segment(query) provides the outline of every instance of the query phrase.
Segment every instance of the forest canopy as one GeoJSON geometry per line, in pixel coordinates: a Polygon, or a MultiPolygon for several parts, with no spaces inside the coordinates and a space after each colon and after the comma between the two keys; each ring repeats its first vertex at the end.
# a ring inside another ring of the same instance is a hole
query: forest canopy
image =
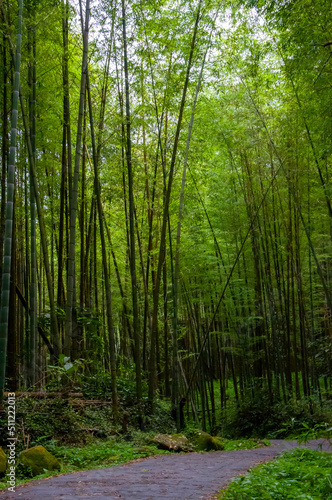
{"type": "MultiPolygon", "coordinates": [[[[170,399],[176,411],[186,401],[189,412],[204,426],[215,427],[228,404],[228,388],[239,411],[249,404],[268,405],[301,401],[323,405],[331,398],[332,224],[331,191],[332,125],[331,118],[332,24],[330,1],[311,0],[259,1],[162,0],[118,1],[21,0],[0,2],[0,80],[1,234],[0,398],[5,390],[60,389],[82,391],[87,383],[100,392],[105,380],[115,421],[125,381],[132,381],[140,423],[145,412],[152,412],[156,398],[170,399]]],[[[175,411],[178,426],[181,412],[175,411]]]]}

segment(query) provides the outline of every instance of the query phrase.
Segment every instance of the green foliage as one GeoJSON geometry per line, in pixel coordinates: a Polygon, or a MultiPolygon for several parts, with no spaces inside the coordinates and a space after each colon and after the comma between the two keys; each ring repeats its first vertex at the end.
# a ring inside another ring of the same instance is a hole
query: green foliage
{"type": "MultiPolygon", "coordinates": [[[[81,445],[89,443],[97,437],[108,438],[113,435],[118,435],[123,432],[121,424],[124,411],[128,416],[128,432],[125,439],[132,440],[135,435],[135,430],[138,426],[138,418],[139,414],[137,405],[122,406],[120,413],[120,425],[115,425],[113,418],[111,405],[85,404],[80,405],[79,400],[75,402],[67,399],[51,398],[35,400],[28,397],[23,399],[17,399],[18,433],[18,451],[22,450],[27,444],[31,446],[42,445],[49,449],[50,442],[81,445]]],[[[154,413],[144,418],[144,427],[147,432],[152,431],[164,433],[174,432],[174,422],[171,416],[170,404],[157,399],[154,413]]],[[[6,442],[4,432],[3,436],[4,440],[3,446],[6,442]]],[[[2,424],[5,430],[5,418],[2,424]]],[[[137,444],[142,444],[140,439],[137,444]]],[[[143,409],[145,414],[147,409],[143,409]]]]}
{"type": "Polygon", "coordinates": [[[138,446],[134,446],[130,443],[124,442],[123,439],[114,437],[111,441],[95,443],[82,448],[63,446],[61,447],[55,446],[52,451],[56,457],[60,459],[68,466],[78,469],[84,469],[98,467],[107,467],[127,462],[127,461],[160,453],[156,446],[150,445],[138,446]]]}
{"type": "Polygon", "coordinates": [[[307,435],[311,435],[311,429],[315,429],[316,435],[319,429],[322,433],[329,427],[327,423],[331,418],[331,410],[327,404],[323,409],[318,401],[312,399],[297,401],[290,400],[287,404],[281,402],[271,403],[266,395],[262,394],[251,399],[249,398],[241,404],[238,409],[235,405],[232,409],[227,409],[222,420],[221,431],[224,436],[233,438],[244,437],[265,437],[274,438],[297,437],[305,434],[310,431],[307,435]]]}
{"type": "MultiPolygon", "coordinates": [[[[143,424],[146,431],[154,430],[157,432],[166,433],[174,431],[174,421],[171,415],[171,407],[170,403],[161,399],[156,399],[153,415],[148,412],[149,405],[148,402],[148,388],[147,384],[144,380],[142,386],[142,398],[141,409],[137,404],[136,383],[135,378],[134,365],[127,367],[120,365],[119,370],[120,375],[117,380],[117,387],[120,406],[128,412],[130,425],[138,425],[140,415],[143,409],[143,424]]],[[[81,388],[85,397],[92,399],[95,398],[109,400],[111,399],[111,377],[109,373],[99,372],[93,375],[84,375],[81,379],[81,388]]]]}
{"type": "MultiPolygon", "coordinates": [[[[237,449],[252,449],[266,446],[270,446],[271,442],[267,439],[256,439],[252,438],[246,439],[247,438],[239,439],[228,439],[224,437],[217,436],[215,439],[222,445],[222,449],[229,451],[237,449]]],[[[184,433],[189,441],[194,443],[199,433],[204,434],[196,425],[192,423],[188,423],[184,429],[184,433]]]]}
{"type": "MultiPolygon", "coordinates": [[[[111,399],[112,390],[111,387],[111,374],[100,370],[96,373],[92,374],[86,374],[81,377],[81,388],[84,395],[89,398],[106,399],[106,400],[111,399]]],[[[120,364],[118,371],[117,383],[118,397],[121,405],[126,407],[136,405],[136,393],[135,370],[134,365],[127,366],[126,368],[120,364]]],[[[142,389],[143,395],[143,401],[147,399],[147,384],[143,383],[142,389]]]]}
{"type": "Polygon", "coordinates": [[[67,400],[55,398],[35,401],[31,398],[17,401],[17,413],[19,417],[17,429],[19,438],[18,447],[22,448],[25,442],[29,441],[30,446],[41,444],[47,446],[49,440],[56,439],[72,442],[84,440],[81,427],[85,427],[84,417],[73,409],[69,404],[67,400]]]}
{"type": "Polygon", "coordinates": [[[307,423],[302,423],[302,433],[301,430],[297,433],[296,437],[299,443],[305,443],[309,440],[313,439],[317,439],[323,437],[327,439],[332,439],[332,430],[331,423],[324,422],[322,423],[316,423],[313,427],[309,427],[307,423]]]}
{"type": "Polygon", "coordinates": [[[230,500],[251,500],[255,499],[274,500],[294,499],[313,500],[332,500],[332,455],[327,453],[323,453],[307,450],[298,449],[293,451],[285,453],[282,457],[275,461],[268,464],[264,464],[252,469],[248,475],[239,477],[231,483],[228,488],[219,498],[230,500]]]}
{"type": "Polygon", "coordinates": [[[79,373],[84,367],[88,363],[83,359],[77,359],[72,362],[69,356],[65,356],[64,354],[60,354],[58,358],[58,364],[55,366],[49,366],[50,374],[50,380],[47,385],[47,388],[51,390],[59,386],[63,389],[65,387],[72,387],[77,385],[77,381],[79,373]]]}
{"type": "Polygon", "coordinates": [[[83,375],[81,379],[81,388],[83,393],[85,397],[92,399],[92,398],[101,399],[110,399],[111,395],[111,378],[109,373],[102,373],[98,372],[98,373],[90,375],[83,375]]]}
{"type": "Polygon", "coordinates": [[[175,424],[174,420],[171,415],[171,404],[168,402],[161,399],[156,399],[154,406],[154,411],[152,415],[146,415],[144,418],[145,430],[149,431],[153,430],[162,433],[174,433],[175,429],[175,424]]]}
{"type": "MultiPolygon", "coordinates": [[[[325,205],[331,194],[329,179],[332,134],[330,114],[331,90],[330,2],[251,0],[247,2],[221,3],[197,105],[190,150],[181,235],[178,346],[185,378],[191,385],[191,396],[204,427],[220,430],[225,437],[269,436],[273,437],[298,436],[304,440],[325,430],[328,415],[309,394],[328,400],[331,387],[331,309],[322,276],[331,290],[331,220],[325,205]],[[194,363],[214,312],[214,318],[195,378],[191,376],[194,363]],[[232,277],[218,311],[214,310],[231,270],[232,277]],[[247,235],[238,264],[232,266],[247,235]],[[210,376],[214,381],[214,399],[210,390],[210,376]],[[321,278],[313,250],[323,270],[321,278]],[[208,394],[204,412],[204,383],[208,394]],[[233,396],[237,383],[238,403],[233,396]],[[281,157],[285,168],[279,170],[281,157]]],[[[137,283],[141,336],[140,356],[144,369],[141,402],[137,403],[136,376],[133,361],[133,313],[128,264],[134,262],[127,246],[128,216],[126,209],[129,184],[126,173],[121,95],[122,62],[121,19],[115,2],[92,9],[94,34],[89,46],[89,71],[95,124],[99,123],[103,107],[108,110],[98,133],[98,153],[105,226],[110,230],[108,259],[101,255],[98,223],[96,219],[91,127],[85,115],[84,147],[79,171],[76,263],[77,337],[55,364],[46,349],[40,351],[40,379],[47,380],[46,388],[82,390],[86,398],[109,402],[112,398],[110,340],[114,333],[120,417],[128,412],[130,432],[137,425],[162,433],[175,432],[169,403],[157,399],[153,415],[149,414],[147,383],[152,344],[150,318],[154,301],[161,226],[165,209],[165,186],[170,185],[168,176],[179,107],[197,4],[163,2],[128,3],[127,11],[131,34],[128,43],[134,187],[137,231],[137,283]],[[112,284],[112,330],[107,332],[105,317],[106,263],[112,284]],[[110,66],[104,64],[111,39],[110,66]]],[[[68,48],[63,47],[64,11],[59,2],[48,13],[45,1],[36,5],[37,128],[36,132],[38,189],[45,218],[53,286],[59,285],[57,319],[62,328],[66,312],[62,308],[68,297],[68,247],[68,218],[71,206],[70,172],[69,137],[73,148],[77,122],[82,45],[74,8],[70,8],[68,48]],[[57,78],[64,70],[67,48],[71,116],[70,129],[64,130],[64,78],[57,78]],[[56,234],[62,215],[67,226],[56,234]]],[[[173,360],[171,319],[175,305],[170,245],[173,236],[173,258],[183,158],[194,90],[217,4],[204,1],[185,106],[169,210],[169,234],[166,238],[164,296],[159,297],[156,350],[158,381],[149,382],[152,394],[157,382],[161,394],[169,393],[173,360]]],[[[75,409],[66,403],[22,403],[23,429],[34,444],[62,436],[62,441],[87,441],[91,436],[81,428],[97,428],[107,437],[113,424],[110,407],[75,409]]],[[[19,153],[15,216],[18,288],[24,293],[27,307],[32,303],[28,290],[30,239],[28,172],[20,113],[16,131],[22,143],[19,153]]],[[[8,382],[20,388],[34,384],[28,372],[31,341],[23,307],[19,308],[8,368],[21,361],[8,382]]],[[[1,70],[0,117],[3,167],[6,172],[6,143],[5,88],[9,103],[13,71],[8,41],[11,28],[2,20],[3,38],[0,55],[8,61],[1,70]]],[[[54,347],[51,329],[50,298],[46,292],[43,265],[38,268],[39,323],[54,347]]],[[[25,101],[29,101],[29,71],[32,59],[28,49],[31,19],[24,20],[22,55],[22,89],[25,101]]],[[[16,6],[10,1],[4,5],[10,25],[16,15],[16,6]]],[[[69,331],[59,344],[62,349],[71,336],[69,331]]],[[[38,255],[42,252],[37,234],[38,255]]]]}
{"type": "MultiPolygon", "coordinates": [[[[25,480],[31,479],[35,476],[30,466],[23,464],[25,463],[19,462],[17,465],[16,470],[17,478],[25,480]]],[[[0,489],[1,487],[2,486],[0,482],[0,489]]]]}
{"type": "MultiPolygon", "coordinates": [[[[44,331],[48,332],[48,334],[50,333],[51,325],[51,309],[47,308],[43,311],[42,311],[38,319],[38,324],[42,327],[44,331]]],[[[58,307],[57,307],[56,311],[58,320],[61,321],[65,319],[65,312],[62,308],[58,307]]]]}
{"type": "Polygon", "coordinates": [[[265,446],[269,446],[271,445],[270,441],[266,439],[260,440],[259,440],[251,438],[250,439],[234,440],[227,440],[225,439],[223,440],[224,444],[224,450],[231,451],[231,450],[240,449],[253,449],[260,448],[265,446]]]}
{"type": "Polygon", "coordinates": [[[0,476],[2,475],[6,472],[7,464],[7,458],[5,453],[1,447],[0,448],[0,476]]]}

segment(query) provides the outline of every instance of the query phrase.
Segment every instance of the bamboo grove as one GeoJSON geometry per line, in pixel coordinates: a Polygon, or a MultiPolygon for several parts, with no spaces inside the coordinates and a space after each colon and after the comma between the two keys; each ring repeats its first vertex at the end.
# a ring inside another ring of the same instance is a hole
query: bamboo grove
{"type": "Polygon", "coordinates": [[[114,418],[118,411],[117,384],[126,375],[135,381],[138,407],[147,399],[151,411],[156,397],[170,398],[175,406],[185,397],[193,416],[212,427],[227,404],[226,389],[231,383],[238,407],[249,397],[263,392],[270,402],[316,398],[324,402],[331,388],[332,226],[331,191],[331,21],[329,1],[238,2],[143,0],[128,2],[118,0],[71,3],[67,0],[26,0],[24,5],[1,1],[0,19],[1,275],[0,390],[47,388],[54,366],[90,375],[109,372],[114,418]]]}

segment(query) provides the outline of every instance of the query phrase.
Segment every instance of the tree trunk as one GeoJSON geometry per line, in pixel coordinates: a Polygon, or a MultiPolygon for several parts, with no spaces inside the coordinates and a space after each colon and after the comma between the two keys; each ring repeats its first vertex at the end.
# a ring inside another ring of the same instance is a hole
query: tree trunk
{"type": "Polygon", "coordinates": [[[131,129],[130,114],[129,91],[128,61],[127,50],[126,21],[125,2],[122,0],[122,15],[123,37],[124,61],[125,83],[125,98],[126,120],[126,155],[128,174],[129,213],[130,231],[130,269],[132,289],[133,326],[133,330],[135,354],[136,388],[137,400],[140,406],[142,396],[141,366],[140,351],[140,341],[138,317],[137,286],[136,268],[135,247],[135,209],[134,204],[133,179],[131,149],[131,129]]]}
{"type": "Polygon", "coordinates": [[[100,185],[97,159],[97,149],[95,143],[94,127],[92,109],[92,105],[88,74],[87,70],[87,87],[88,93],[89,115],[90,119],[91,139],[93,151],[93,163],[94,169],[96,201],[97,205],[99,221],[102,252],[102,259],[104,275],[106,296],[106,310],[108,330],[108,334],[110,349],[111,384],[112,390],[112,403],[114,420],[117,422],[118,418],[118,403],[116,379],[116,364],[115,339],[113,329],[113,324],[111,306],[111,292],[108,268],[108,263],[105,239],[103,213],[101,201],[100,185]]]}
{"type": "Polygon", "coordinates": [[[78,192],[79,170],[81,154],[81,144],[85,93],[87,73],[88,55],[89,16],[90,12],[90,5],[89,0],[86,0],[85,15],[85,23],[83,31],[83,50],[81,74],[80,96],[77,129],[74,174],[72,180],[69,177],[69,189],[71,194],[70,219],[69,251],[68,256],[67,287],[66,318],[66,324],[64,346],[64,354],[69,356],[71,351],[71,343],[73,332],[74,309],[76,305],[74,302],[75,276],[75,254],[76,232],[77,204],[78,192]]]}
{"type": "Polygon", "coordinates": [[[16,151],[16,140],[20,78],[21,41],[22,39],[22,21],[23,1],[19,0],[19,7],[16,42],[15,69],[12,110],[11,127],[11,135],[7,179],[7,194],[5,224],[4,251],[4,259],[2,271],[1,305],[0,320],[0,406],[2,402],[5,380],[8,334],[9,305],[11,272],[12,248],[13,219],[14,207],[15,175],[16,151]]]}
{"type": "Polygon", "coordinates": [[[159,296],[162,270],[165,258],[166,244],[166,231],[168,220],[168,213],[173,180],[175,163],[177,154],[178,143],[181,129],[183,113],[185,104],[189,78],[196,41],[197,30],[200,17],[201,1],[200,0],[197,12],[194,30],[192,40],[184,85],[180,107],[176,132],[175,135],[167,188],[165,198],[164,208],[160,241],[160,246],[156,279],[154,284],[153,297],[152,329],[151,336],[150,356],[149,377],[149,400],[152,411],[157,377],[156,366],[156,349],[158,330],[158,314],[159,296]]]}

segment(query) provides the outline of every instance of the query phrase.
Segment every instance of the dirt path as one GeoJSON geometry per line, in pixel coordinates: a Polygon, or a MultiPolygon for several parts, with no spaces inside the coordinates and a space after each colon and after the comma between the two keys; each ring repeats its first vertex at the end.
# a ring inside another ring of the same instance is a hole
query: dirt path
{"type": "MultiPolygon", "coordinates": [[[[78,472],[34,481],[16,488],[15,493],[4,492],[0,493],[1,500],[17,498],[27,500],[34,500],[38,499],[47,500],[84,499],[114,500],[120,498],[124,500],[174,500],[201,499],[206,500],[217,493],[235,477],[246,472],[249,468],[259,463],[270,461],[284,450],[297,446],[297,441],[290,441],[274,440],[271,447],[247,450],[223,451],[218,452],[160,455],[119,466],[109,468],[78,472]]],[[[318,440],[307,443],[313,449],[332,452],[332,446],[325,440],[318,440]]]]}

